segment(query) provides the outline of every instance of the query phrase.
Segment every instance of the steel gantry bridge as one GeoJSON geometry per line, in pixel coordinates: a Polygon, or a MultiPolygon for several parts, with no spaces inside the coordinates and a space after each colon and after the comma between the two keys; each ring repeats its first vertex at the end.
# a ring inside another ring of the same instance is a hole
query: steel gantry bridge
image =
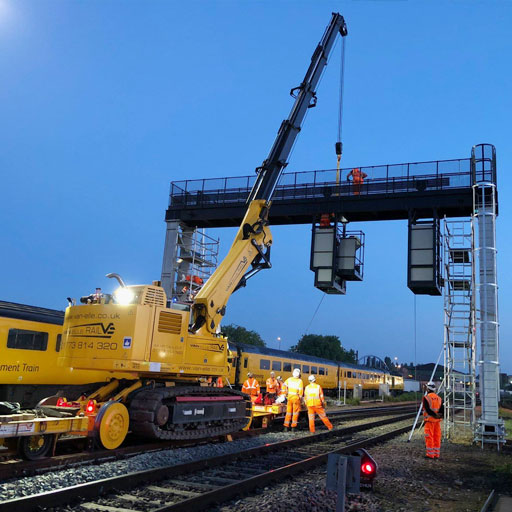
{"type": "MultiPolygon", "coordinates": [[[[347,181],[347,175],[352,169],[342,169],[338,175],[337,169],[283,173],[275,191],[269,216],[270,225],[299,224],[310,224],[314,218],[326,212],[342,215],[349,221],[397,220],[409,218],[412,211],[417,218],[432,218],[433,212],[442,217],[466,217],[472,214],[473,204],[471,158],[361,167],[359,168],[368,176],[356,192],[352,183],[347,181]]],[[[247,176],[177,181],[171,183],[169,206],[166,213],[166,222],[178,221],[190,227],[219,227],[238,226],[245,212],[245,201],[256,179],[256,175],[247,176]]]]}
{"type": "MultiPolygon", "coordinates": [[[[464,411],[462,424],[473,428],[476,441],[494,443],[499,447],[504,441],[503,423],[498,414],[499,388],[499,360],[495,220],[498,210],[495,147],[489,144],[481,144],[474,147],[469,158],[359,167],[366,176],[362,184],[357,185],[347,179],[353,168],[283,173],[275,190],[269,216],[269,225],[313,224],[313,234],[322,215],[327,213],[345,226],[349,222],[387,220],[409,220],[408,259],[408,285],[414,293],[443,294],[445,307],[445,361],[448,367],[445,377],[446,431],[452,433],[457,424],[457,412],[464,411]],[[446,220],[466,218],[472,225],[462,247],[452,248],[458,242],[446,220]],[[476,373],[478,365],[483,414],[477,422],[474,414],[476,373]],[[445,239],[443,243],[439,222],[445,220],[445,239]],[[462,279],[460,273],[463,267],[469,267],[469,277],[462,279]],[[480,357],[476,363],[476,340],[480,344],[480,357]],[[457,380],[464,389],[456,389],[451,383],[457,380]],[[454,355],[457,350],[462,353],[461,357],[454,355]]],[[[246,202],[257,175],[177,181],[171,183],[169,203],[165,218],[167,226],[162,273],[162,285],[172,300],[186,300],[177,288],[191,294],[202,285],[215,265],[217,254],[210,248],[219,246],[204,233],[204,228],[239,226],[246,210],[246,202]]],[[[334,243],[333,260],[347,259],[346,253],[340,257],[341,244],[334,243]]],[[[346,293],[343,287],[328,293],[346,293]]],[[[334,238],[344,236],[334,229],[334,238]]]]}

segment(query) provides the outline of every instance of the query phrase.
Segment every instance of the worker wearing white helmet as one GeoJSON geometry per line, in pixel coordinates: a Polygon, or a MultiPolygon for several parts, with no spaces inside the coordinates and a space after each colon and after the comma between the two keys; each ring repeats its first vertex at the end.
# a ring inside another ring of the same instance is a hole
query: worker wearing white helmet
{"type": "Polygon", "coordinates": [[[281,389],[281,394],[287,397],[287,409],[284,424],[285,432],[290,428],[290,419],[291,421],[292,432],[296,430],[301,404],[301,398],[303,397],[304,389],[302,380],[300,378],[300,369],[296,367],[293,371],[293,376],[287,379],[284,383],[281,389]]]}
{"type": "Polygon", "coordinates": [[[257,399],[260,392],[260,386],[257,380],[253,376],[252,372],[248,372],[247,379],[244,383],[242,387],[242,392],[247,394],[251,396],[252,403],[257,399]]]}
{"type": "Polygon", "coordinates": [[[422,404],[424,415],[425,433],[426,453],[426,457],[430,459],[440,458],[441,436],[441,424],[440,424],[444,414],[444,406],[441,397],[435,393],[436,387],[434,382],[431,381],[426,384],[426,394],[423,398],[422,404]]]}
{"type": "Polygon", "coordinates": [[[311,433],[315,433],[315,414],[318,414],[320,418],[328,429],[328,430],[332,430],[333,427],[326,415],[324,407],[325,407],[325,401],[323,391],[320,385],[316,383],[316,379],[314,375],[310,375],[308,379],[310,383],[305,387],[305,398],[308,411],[309,428],[311,433]]]}

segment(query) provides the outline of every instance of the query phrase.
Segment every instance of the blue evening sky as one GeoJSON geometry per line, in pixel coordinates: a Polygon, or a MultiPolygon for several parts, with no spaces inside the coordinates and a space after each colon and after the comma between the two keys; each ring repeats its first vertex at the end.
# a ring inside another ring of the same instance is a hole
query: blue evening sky
{"type": "MultiPolygon", "coordinates": [[[[103,276],[108,272],[119,272],[128,283],[144,283],[160,277],[169,182],[174,180],[251,174],[267,155],[280,123],[293,104],[288,89],[299,84],[333,10],[341,11],[350,29],[347,40],[343,167],[469,157],[472,145],[486,141],[497,146],[500,205],[498,229],[502,371],[512,372],[511,277],[506,266],[512,254],[510,201],[512,152],[510,140],[512,73],[512,1],[286,1],[0,0],[0,84],[1,254],[0,277],[1,299],[55,308],[66,308],[66,297],[89,294],[97,285],[109,292],[115,285],[103,276]]],[[[367,233],[365,281],[349,285],[347,296],[326,296],[308,331],[339,336],[345,346],[366,354],[397,357],[404,362],[414,361],[414,296],[406,287],[407,222],[394,221],[350,225],[367,233]]],[[[258,331],[270,346],[292,346],[306,330],[323,294],[313,287],[313,273],[309,270],[310,225],[274,227],[273,266],[232,297],[225,320],[258,331]]],[[[310,112],[290,160],[289,171],[334,168],[337,128],[339,44],[318,91],[318,107],[310,112]]],[[[443,345],[442,297],[417,296],[417,362],[435,361],[443,345]]],[[[234,232],[231,228],[211,233],[221,238],[221,253],[225,255],[234,232]]]]}

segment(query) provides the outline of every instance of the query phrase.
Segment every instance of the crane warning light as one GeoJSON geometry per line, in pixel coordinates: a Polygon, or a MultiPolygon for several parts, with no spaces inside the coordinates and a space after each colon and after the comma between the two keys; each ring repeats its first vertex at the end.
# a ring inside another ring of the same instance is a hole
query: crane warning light
{"type": "Polygon", "coordinates": [[[95,412],[96,408],[96,404],[95,400],[89,400],[86,406],[85,410],[86,414],[91,414],[95,412]]]}

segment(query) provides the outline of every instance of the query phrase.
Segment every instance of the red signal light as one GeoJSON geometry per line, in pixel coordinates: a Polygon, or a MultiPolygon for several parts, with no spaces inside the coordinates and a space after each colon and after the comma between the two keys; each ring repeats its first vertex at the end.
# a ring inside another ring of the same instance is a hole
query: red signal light
{"type": "Polygon", "coordinates": [[[361,464],[361,471],[364,475],[368,476],[372,476],[375,472],[376,469],[374,465],[371,463],[367,461],[361,464]]]}

